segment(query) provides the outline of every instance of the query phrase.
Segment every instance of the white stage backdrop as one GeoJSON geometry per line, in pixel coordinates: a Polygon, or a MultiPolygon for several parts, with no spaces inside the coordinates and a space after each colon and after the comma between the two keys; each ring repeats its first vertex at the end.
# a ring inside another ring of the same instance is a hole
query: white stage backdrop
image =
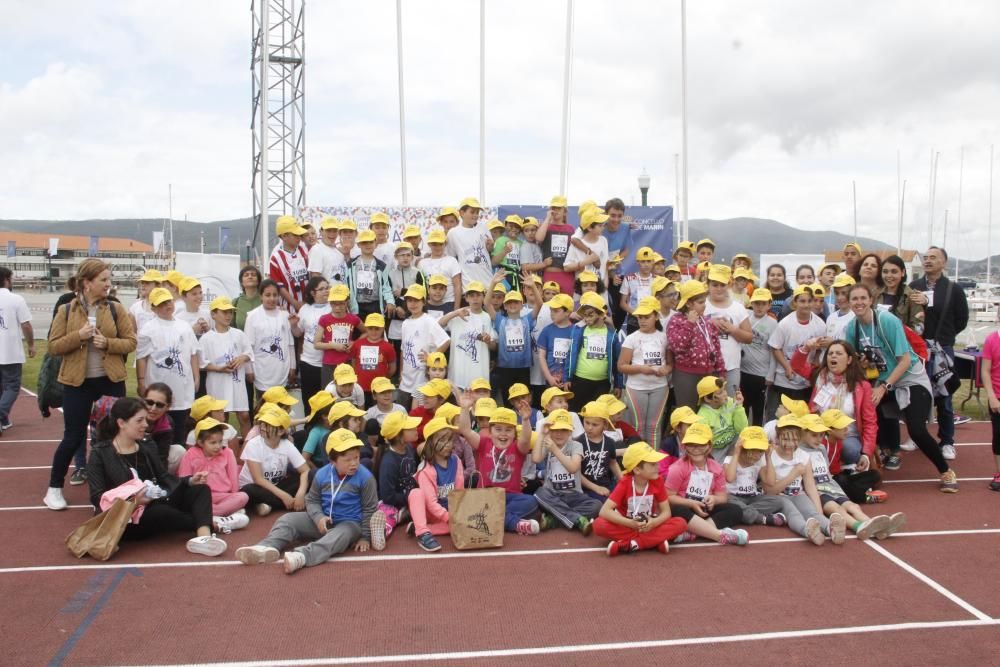
{"type": "Polygon", "coordinates": [[[176,269],[185,275],[195,277],[201,282],[204,296],[203,302],[206,307],[216,296],[227,296],[232,299],[241,293],[238,278],[238,274],[241,267],[241,259],[240,255],[222,254],[208,254],[184,252],[176,252],[176,269]]]}

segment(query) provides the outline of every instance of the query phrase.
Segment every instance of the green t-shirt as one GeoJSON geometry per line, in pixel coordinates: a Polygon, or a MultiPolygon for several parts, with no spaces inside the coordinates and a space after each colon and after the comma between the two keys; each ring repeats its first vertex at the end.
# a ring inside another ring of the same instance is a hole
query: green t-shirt
{"type": "Polygon", "coordinates": [[[246,317],[249,312],[261,305],[262,302],[259,294],[253,297],[248,297],[244,294],[237,296],[233,303],[235,307],[235,313],[232,325],[238,329],[243,330],[245,326],[246,317]]]}
{"type": "Polygon", "coordinates": [[[499,264],[505,268],[514,270],[519,272],[521,264],[520,257],[520,248],[522,241],[519,239],[512,239],[506,235],[499,238],[494,245],[493,258],[497,258],[501,256],[506,245],[512,245],[511,249],[499,264]]]}
{"type": "Polygon", "coordinates": [[[599,327],[586,327],[583,334],[581,347],[578,353],[575,375],[588,380],[599,381],[608,379],[608,353],[607,344],[608,328],[603,325],[599,327]]]}

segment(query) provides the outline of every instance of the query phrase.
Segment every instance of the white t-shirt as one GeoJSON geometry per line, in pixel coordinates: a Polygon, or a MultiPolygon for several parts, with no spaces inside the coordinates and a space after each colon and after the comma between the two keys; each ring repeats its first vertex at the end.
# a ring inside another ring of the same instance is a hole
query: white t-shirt
{"type": "Polygon", "coordinates": [[[851,322],[855,319],[855,315],[853,311],[849,309],[845,314],[840,314],[838,310],[833,310],[828,316],[826,320],[826,335],[836,340],[845,338],[847,329],[851,322]]]}
{"type": "Polygon", "coordinates": [[[308,268],[309,273],[317,273],[324,277],[328,282],[337,283],[343,283],[342,274],[337,274],[337,269],[344,265],[343,255],[340,251],[333,247],[327,245],[323,242],[319,242],[310,249],[308,268]]]}
{"type": "Polygon", "coordinates": [[[239,356],[246,355],[250,356],[250,364],[244,364],[234,372],[210,372],[206,373],[205,390],[207,394],[216,398],[229,401],[225,411],[249,412],[248,398],[245,383],[246,369],[252,366],[254,356],[248,338],[244,332],[231,326],[228,331],[223,333],[213,330],[206,333],[199,341],[200,348],[199,352],[201,368],[205,368],[209,364],[224,366],[239,356]]]}
{"type": "Polygon", "coordinates": [[[25,360],[21,324],[32,321],[32,316],[24,298],[6,288],[0,288],[0,364],[23,364],[25,360]]]}
{"type": "Polygon", "coordinates": [[[314,340],[318,325],[319,318],[323,315],[330,312],[330,304],[305,304],[299,312],[299,319],[298,326],[303,332],[303,344],[300,359],[303,363],[307,363],[315,367],[322,367],[323,351],[314,348],[314,340]]]}
{"type": "MultiPolygon", "coordinates": [[[[736,477],[735,481],[726,483],[727,493],[740,496],[751,496],[760,495],[761,492],[758,486],[758,480],[761,470],[765,467],[766,461],[763,455],[756,463],[748,467],[744,467],[738,463],[736,467],[736,477]]],[[[731,456],[726,456],[723,462],[724,467],[729,465],[732,458],[731,456]]]]}
{"type": "MultiPolygon", "coordinates": [[[[775,480],[777,481],[787,477],[795,466],[800,464],[811,465],[810,456],[800,449],[796,449],[791,460],[787,460],[778,455],[775,450],[771,450],[767,455],[771,456],[772,465],[775,470],[775,480]]],[[[801,476],[791,482],[782,493],[785,495],[798,495],[802,490],[802,479],[801,476]]]]}
{"type": "Polygon", "coordinates": [[[279,309],[267,310],[262,305],[250,311],[247,315],[244,330],[252,348],[254,360],[252,369],[254,374],[254,386],[262,392],[273,386],[286,385],[289,370],[295,367],[294,344],[289,323],[287,312],[279,309]]]}
{"type": "MultiPolygon", "coordinates": [[[[712,319],[725,319],[738,327],[748,317],[748,310],[741,304],[731,301],[730,305],[724,307],[713,305],[709,299],[706,303],[705,316],[712,319]]],[[[741,364],[741,356],[743,344],[739,342],[734,338],[720,330],[718,334],[726,370],[739,369],[741,364]]]]}
{"type": "MultiPolygon", "coordinates": [[[[826,332],[826,324],[815,314],[810,312],[810,319],[805,325],[799,322],[794,312],[781,320],[769,340],[769,346],[774,349],[782,350],[786,360],[790,360],[797,349],[809,339],[824,336],[826,332]]],[[[774,383],[781,387],[793,389],[804,389],[809,387],[809,380],[796,374],[790,381],[780,366],[776,371],[774,383]]]]}
{"type": "Polygon", "coordinates": [[[136,331],[138,332],[146,322],[156,318],[156,314],[153,313],[146,299],[138,299],[130,305],[128,312],[134,317],[136,324],[136,331]]]}
{"type": "MultiPolygon", "coordinates": [[[[608,283],[607,266],[609,254],[607,240],[602,234],[595,242],[591,242],[582,236],[579,240],[601,259],[598,266],[588,265],[585,270],[595,271],[606,287],[608,283]]],[[[587,254],[571,244],[565,260],[565,264],[575,264],[586,258],[587,254]]],[[[577,276],[583,271],[576,271],[577,276]]]]}
{"type": "Polygon", "coordinates": [[[391,270],[395,264],[394,254],[396,246],[393,242],[388,241],[380,245],[377,245],[373,253],[375,257],[384,263],[387,271],[391,270]]]}
{"type": "Polygon", "coordinates": [[[489,377],[490,363],[489,349],[486,343],[477,339],[478,334],[485,333],[496,340],[497,336],[488,313],[483,311],[478,314],[471,314],[464,320],[459,316],[454,317],[448,322],[446,327],[451,336],[448,378],[454,387],[467,389],[475,379],[489,377]]]}
{"type": "Polygon", "coordinates": [[[256,436],[247,443],[241,455],[244,462],[239,475],[239,487],[254,483],[247,461],[253,461],[260,464],[265,478],[272,483],[278,483],[286,476],[289,465],[296,469],[305,464],[305,460],[289,439],[281,439],[276,448],[271,448],[262,436],[256,436]]]}
{"type": "Polygon", "coordinates": [[[401,365],[401,372],[400,391],[413,394],[426,380],[426,361],[421,361],[419,354],[423,352],[428,354],[434,351],[450,339],[447,333],[438,325],[437,320],[425,313],[420,318],[409,318],[404,321],[402,326],[401,365]]]}
{"type": "MultiPolygon", "coordinates": [[[[209,331],[213,328],[214,324],[209,311],[207,307],[203,305],[196,311],[188,311],[186,305],[182,300],[175,304],[174,320],[185,322],[193,329],[193,325],[200,319],[205,321],[209,326],[209,331]]],[[[201,334],[196,334],[196,337],[200,338],[201,334]]]]}
{"type": "MultiPolygon", "coordinates": [[[[622,344],[622,348],[632,350],[632,359],[631,364],[655,367],[661,367],[665,364],[667,343],[666,334],[662,331],[655,331],[651,333],[644,333],[640,331],[636,331],[627,336],[622,344]]],[[[626,386],[634,390],[649,390],[665,387],[669,381],[667,376],[659,376],[644,374],[627,374],[626,379],[626,386]]]]}
{"type": "Polygon", "coordinates": [[[455,302],[454,287],[452,281],[453,277],[461,273],[461,268],[457,260],[453,257],[449,255],[445,255],[439,258],[427,257],[421,258],[418,263],[418,267],[428,279],[432,276],[440,274],[448,279],[448,283],[444,303],[455,302]]]}
{"type": "Polygon", "coordinates": [[[461,224],[451,229],[447,235],[446,253],[457,259],[461,269],[463,288],[464,290],[471,281],[478,281],[487,286],[491,282],[493,271],[487,245],[489,234],[485,224],[481,221],[474,226],[469,228],[461,224]]]}
{"type": "Polygon", "coordinates": [[[389,411],[390,412],[382,412],[378,405],[374,405],[366,411],[365,417],[365,421],[375,419],[380,426],[381,426],[387,416],[393,412],[400,412],[404,414],[408,414],[406,409],[401,405],[394,403],[389,411]]]}
{"type": "Polygon", "coordinates": [[[163,382],[171,388],[173,395],[171,410],[182,410],[190,408],[193,402],[195,390],[194,375],[199,370],[191,367],[192,356],[198,354],[199,344],[189,324],[178,320],[163,320],[158,317],[144,324],[138,335],[136,359],[148,358],[145,374],[144,383],[147,386],[156,382],[163,382]]]}

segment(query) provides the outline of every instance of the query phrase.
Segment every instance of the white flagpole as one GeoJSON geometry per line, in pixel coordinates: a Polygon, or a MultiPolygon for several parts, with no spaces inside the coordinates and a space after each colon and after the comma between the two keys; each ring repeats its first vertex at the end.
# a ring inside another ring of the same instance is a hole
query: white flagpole
{"type": "Polygon", "coordinates": [[[561,149],[560,178],[560,194],[568,197],[568,157],[570,132],[569,128],[570,114],[570,98],[573,56],[573,21],[574,13],[573,0],[567,0],[565,49],[564,62],[564,80],[561,149]]]}
{"type": "Polygon", "coordinates": [[[991,283],[991,264],[992,230],[993,183],[994,153],[994,144],[990,145],[990,174],[988,204],[987,234],[987,283],[991,283]]]}
{"type": "Polygon", "coordinates": [[[948,225],[949,209],[945,210],[944,220],[943,239],[942,246],[947,250],[947,237],[948,225]]]}
{"type": "Polygon", "coordinates": [[[486,0],[480,0],[480,134],[479,157],[479,198],[481,203],[485,201],[485,151],[486,129],[486,65],[485,61],[486,55],[486,0]]]}
{"type": "Polygon", "coordinates": [[[404,82],[403,30],[402,23],[402,0],[396,0],[397,59],[398,81],[399,125],[401,184],[402,207],[406,207],[408,203],[407,180],[406,142],[405,125],[404,82]]]}
{"type": "Polygon", "coordinates": [[[854,241],[857,242],[858,236],[857,202],[856,189],[856,182],[852,180],[853,200],[853,231],[854,241]]]}
{"type": "Polygon", "coordinates": [[[679,208],[678,204],[680,196],[680,157],[678,153],[674,153],[674,160],[675,181],[674,214],[674,224],[675,230],[674,247],[676,247],[682,239],[681,235],[682,231],[680,226],[680,222],[677,215],[679,208]]]}
{"type": "Polygon", "coordinates": [[[682,162],[683,166],[682,179],[683,206],[682,211],[682,221],[683,240],[687,240],[689,233],[688,225],[689,221],[688,198],[688,139],[687,135],[686,70],[686,0],[681,0],[681,109],[682,131],[682,162]]]}
{"type": "MultiPolygon", "coordinates": [[[[960,150],[960,168],[959,181],[958,202],[956,226],[957,227],[956,238],[961,240],[961,219],[964,169],[964,145],[960,150]]],[[[959,279],[959,272],[960,260],[958,250],[958,241],[954,252],[956,265],[955,266],[955,280],[959,279]]]]}
{"type": "Polygon", "coordinates": [[[901,165],[900,150],[897,148],[897,255],[901,256],[902,246],[902,228],[903,224],[902,211],[902,196],[901,165]]]}
{"type": "Polygon", "coordinates": [[[932,151],[930,179],[929,208],[928,225],[928,246],[933,245],[934,211],[936,195],[936,180],[938,160],[940,153],[932,151]]]}

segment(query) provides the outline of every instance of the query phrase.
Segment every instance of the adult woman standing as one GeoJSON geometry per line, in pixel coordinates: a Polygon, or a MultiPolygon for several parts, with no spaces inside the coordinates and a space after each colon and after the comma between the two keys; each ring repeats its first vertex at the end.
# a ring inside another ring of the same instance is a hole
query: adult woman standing
{"type": "Polygon", "coordinates": [[[940,473],[940,491],[953,494],[958,491],[957,476],[942,456],[940,447],[926,427],[933,402],[931,384],[922,362],[909,345],[899,319],[887,312],[879,312],[873,309],[873,298],[869,287],[863,284],[852,286],[849,298],[856,319],[847,328],[846,340],[863,354],[869,367],[875,369],[878,374],[872,394],[872,400],[878,411],[879,439],[882,447],[895,455],[899,448],[899,418],[904,419],[910,437],[940,473]]]}
{"type": "Polygon", "coordinates": [[[908,285],[906,266],[902,258],[896,255],[891,255],[885,259],[882,265],[881,272],[884,288],[878,301],[878,307],[891,313],[900,319],[902,323],[919,333],[923,334],[924,324],[924,306],[916,303],[911,298],[913,291],[908,285]]]}
{"type": "Polygon", "coordinates": [[[787,281],[785,268],[780,264],[773,264],[767,267],[766,276],[766,287],[771,293],[771,311],[775,318],[779,318],[785,301],[792,296],[792,290],[787,281]]]}
{"type": "Polygon", "coordinates": [[[726,371],[717,328],[704,316],[708,289],[701,281],[690,280],[680,285],[680,297],[677,308],[678,314],[670,319],[667,332],[668,348],[673,354],[673,366],[672,381],[677,405],[698,409],[697,382],[704,377],[715,374],[724,376],[726,371]]]}
{"type": "Polygon", "coordinates": [[[186,542],[188,552],[209,556],[218,556],[227,549],[226,543],[212,534],[213,526],[211,492],[206,484],[208,473],[204,471],[179,479],[165,471],[154,444],[143,441],[148,424],[145,403],[142,399],[128,397],[118,400],[98,426],[98,439],[93,448],[88,466],[90,499],[96,510],[100,511],[102,495],[134,479],[152,482],[165,492],[165,497],[151,499],[147,491],[136,494],[137,505],[144,509],[137,522],[127,524],[123,538],[140,539],[167,531],[194,531],[197,535],[186,542]]]}
{"type": "Polygon", "coordinates": [[[72,456],[86,443],[89,419],[93,403],[104,395],[125,396],[126,357],[136,349],[137,337],[128,313],[122,304],[107,300],[111,285],[111,268],[99,259],[90,258],[83,261],[78,269],[76,284],[78,291],[76,297],[58,311],[50,327],[48,349],[51,354],[62,357],[58,379],[63,385],[64,436],[54,452],[48,490],[43,501],[51,510],[66,510],[67,503],[61,492],[72,456]]]}
{"type": "Polygon", "coordinates": [[[261,297],[259,291],[259,286],[262,279],[260,271],[255,266],[245,266],[239,271],[238,278],[242,292],[232,302],[236,309],[232,325],[241,330],[245,328],[246,317],[249,312],[261,305],[261,297]]]}

